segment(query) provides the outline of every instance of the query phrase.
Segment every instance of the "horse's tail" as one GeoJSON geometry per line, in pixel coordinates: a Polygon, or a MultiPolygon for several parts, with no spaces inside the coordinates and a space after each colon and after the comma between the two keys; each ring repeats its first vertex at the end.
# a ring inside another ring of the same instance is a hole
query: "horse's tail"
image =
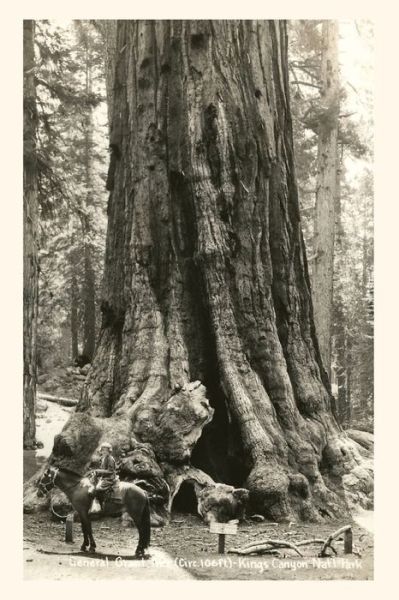
{"type": "Polygon", "coordinates": [[[142,546],[143,550],[149,546],[150,542],[151,533],[150,516],[150,511],[149,500],[147,496],[146,498],[144,508],[142,512],[139,529],[139,533],[142,546]]]}

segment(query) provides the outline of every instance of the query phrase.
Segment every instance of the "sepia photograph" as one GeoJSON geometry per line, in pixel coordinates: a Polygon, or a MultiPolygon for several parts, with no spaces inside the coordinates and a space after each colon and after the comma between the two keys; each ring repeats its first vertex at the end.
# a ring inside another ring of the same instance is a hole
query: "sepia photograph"
{"type": "Polygon", "coordinates": [[[370,18],[354,19],[25,19],[19,23],[23,52],[23,410],[23,579],[76,581],[112,580],[374,580],[374,198],[375,24],[370,18]]]}

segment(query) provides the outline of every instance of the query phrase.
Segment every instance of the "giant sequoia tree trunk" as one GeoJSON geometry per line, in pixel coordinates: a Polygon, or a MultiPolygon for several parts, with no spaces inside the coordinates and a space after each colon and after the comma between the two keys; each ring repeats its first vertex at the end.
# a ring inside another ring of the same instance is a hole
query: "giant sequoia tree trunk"
{"type": "Polygon", "coordinates": [[[37,341],[36,336],[38,300],[38,211],[37,188],[36,137],[37,114],[36,109],[36,92],[34,78],[34,22],[30,20],[25,20],[23,32],[24,84],[24,137],[23,192],[24,240],[23,302],[23,348],[24,360],[23,383],[23,442],[25,449],[35,446],[35,412],[37,357],[37,341]]]}
{"type": "Polygon", "coordinates": [[[113,157],[108,183],[111,188],[104,282],[103,321],[95,358],[77,411],[66,426],[54,449],[59,459],[79,469],[87,466],[101,438],[109,437],[126,468],[134,474],[134,462],[123,457],[139,447],[158,463],[156,475],[172,483],[185,477],[199,486],[206,478],[201,471],[219,482],[248,487],[253,508],[274,520],[297,516],[314,519],[346,510],[341,477],[353,464],[354,448],[338,426],[332,410],[328,381],[324,377],[314,326],[308,273],[300,222],[292,152],[291,118],[288,93],[286,28],[284,22],[119,21],[111,142],[113,157]]]}
{"type": "Polygon", "coordinates": [[[322,112],[318,128],[318,144],[314,243],[315,259],[312,280],[312,284],[316,329],[325,368],[330,374],[331,362],[333,283],[335,217],[334,212],[337,192],[338,150],[338,124],[340,100],[338,53],[338,21],[324,21],[322,26],[321,95],[320,99],[322,108],[322,112]]]}

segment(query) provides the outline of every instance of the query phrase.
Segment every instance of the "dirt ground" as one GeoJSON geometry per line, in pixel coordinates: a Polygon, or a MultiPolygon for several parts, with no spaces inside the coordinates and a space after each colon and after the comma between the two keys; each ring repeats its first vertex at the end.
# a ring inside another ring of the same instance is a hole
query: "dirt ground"
{"type": "Polygon", "coordinates": [[[353,522],[354,555],[343,555],[343,540],[336,543],[337,556],[321,559],[316,557],[321,547],[317,545],[301,547],[302,558],[290,550],[280,550],[281,556],[240,556],[228,553],[229,549],[267,538],[288,540],[294,542],[316,538],[324,538],[347,522],[331,522],[323,525],[304,523],[278,524],[246,522],[239,525],[238,534],[226,537],[226,555],[218,554],[217,535],[212,534],[200,518],[190,514],[174,514],[171,522],[162,528],[153,528],[149,561],[134,561],[133,556],[136,545],[137,533],[135,529],[123,527],[120,517],[103,519],[93,523],[93,531],[99,555],[85,555],[79,551],[82,539],[79,522],[74,524],[74,543],[66,544],[64,540],[64,524],[51,521],[48,513],[24,515],[24,571],[26,579],[64,579],[68,578],[111,579],[172,579],[229,580],[233,579],[248,580],[329,580],[333,579],[364,580],[373,579],[373,535],[353,522]]]}

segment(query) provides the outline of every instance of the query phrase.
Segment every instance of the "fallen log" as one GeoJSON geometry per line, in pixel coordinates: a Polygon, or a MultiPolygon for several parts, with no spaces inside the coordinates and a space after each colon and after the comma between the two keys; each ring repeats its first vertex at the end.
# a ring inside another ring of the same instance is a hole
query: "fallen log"
{"type": "Polygon", "coordinates": [[[38,399],[47,401],[59,404],[63,406],[69,407],[73,407],[77,405],[78,404],[78,400],[70,398],[60,397],[59,397],[44,393],[38,393],[37,396],[38,399]]]}

